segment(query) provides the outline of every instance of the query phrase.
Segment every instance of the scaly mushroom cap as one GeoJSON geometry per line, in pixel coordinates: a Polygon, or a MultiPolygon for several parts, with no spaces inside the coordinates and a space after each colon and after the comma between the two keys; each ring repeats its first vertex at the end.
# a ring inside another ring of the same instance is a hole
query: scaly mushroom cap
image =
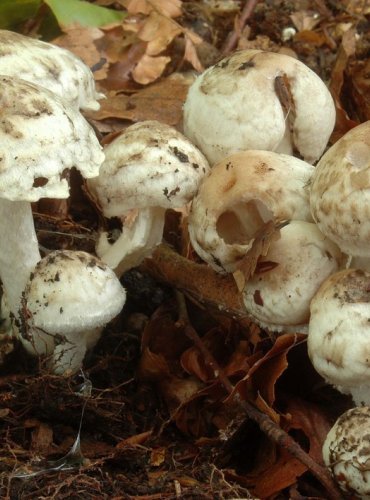
{"type": "Polygon", "coordinates": [[[346,253],[353,256],[370,257],[370,120],[349,131],[326,152],[319,162],[312,179],[310,199],[312,214],[321,231],[334,241],[346,253]]]}
{"type": "Polygon", "coordinates": [[[219,272],[227,271],[231,272],[235,271],[238,261],[243,258],[252,245],[255,235],[268,220],[280,221],[294,219],[312,221],[309,206],[307,185],[314,169],[311,165],[291,156],[265,151],[254,151],[250,150],[232,155],[215,165],[208,176],[203,179],[198,192],[193,201],[189,221],[189,232],[192,245],[199,256],[219,272]]]}
{"type": "Polygon", "coordinates": [[[66,49],[13,32],[0,29],[0,74],[23,79],[46,88],[65,100],[77,109],[94,110],[100,109],[97,100],[104,96],[96,92],[94,78],[92,73],[82,60],[66,49]]]}
{"type": "Polygon", "coordinates": [[[353,495],[364,500],[370,500],[370,407],[366,406],[351,409],[341,415],[329,432],[323,446],[323,456],[325,464],[331,471],[334,478],[340,487],[346,494],[353,495]]]}
{"type": "Polygon", "coordinates": [[[342,259],[342,255],[336,245],[323,235],[315,224],[302,221],[293,221],[280,230],[280,239],[272,242],[267,254],[259,259],[255,274],[247,282],[243,291],[243,299],[247,311],[260,326],[276,331],[287,330],[298,331],[308,323],[310,311],[310,301],[325,278],[337,271],[342,259]]]}
{"type": "Polygon", "coordinates": [[[370,316],[369,312],[370,296],[370,273],[361,270],[349,269],[334,274],[325,280],[312,300],[308,339],[308,354],[315,369],[327,382],[337,387],[341,392],[351,394],[357,405],[362,403],[370,404],[370,316]]]}
{"type": "Polygon", "coordinates": [[[199,76],[190,88],[184,107],[184,131],[186,136],[198,146],[212,164],[235,152],[250,149],[268,150],[289,154],[297,152],[308,162],[314,162],[320,157],[325,148],[335,124],[335,107],[331,96],[323,81],[303,63],[287,55],[256,50],[242,50],[222,60],[199,76]]]}
{"type": "Polygon", "coordinates": [[[101,147],[92,128],[80,113],[46,89],[14,77],[0,76],[0,107],[1,111],[0,128],[0,197],[10,200],[36,201],[43,197],[58,198],[67,198],[69,194],[68,184],[64,176],[66,170],[76,166],[85,178],[97,176],[104,157],[101,147]]]}
{"type": "Polygon", "coordinates": [[[174,128],[156,121],[143,121],[128,127],[104,149],[106,158],[102,166],[98,177],[88,182],[89,190],[98,201],[106,217],[120,216],[130,210],[151,207],[178,208],[187,204],[195,194],[201,179],[209,170],[208,162],[200,151],[193,144],[174,128]]]}
{"type": "MultiPolygon", "coordinates": [[[[79,336],[97,328],[102,327],[120,312],[125,302],[126,294],[114,272],[100,260],[86,252],[65,250],[52,252],[39,261],[29,279],[23,297],[23,304],[24,310],[20,311],[21,324],[19,328],[22,342],[28,350],[34,354],[50,354],[60,339],[66,338],[73,342],[80,342],[79,336]]],[[[88,337],[85,342],[90,345],[88,337]]]]}

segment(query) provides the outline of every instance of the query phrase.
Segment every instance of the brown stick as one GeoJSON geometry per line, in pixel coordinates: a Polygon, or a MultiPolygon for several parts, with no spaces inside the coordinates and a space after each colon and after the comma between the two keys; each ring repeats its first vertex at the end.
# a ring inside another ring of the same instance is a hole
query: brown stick
{"type": "MultiPolygon", "coordinates": [[[[327,469],[314,461],[300,446],[294,439],[271,420],[270,417],[260,411],[255,407],[244,399],[238,398],[239,403],[246,413],[249,418],[256,422],[262,431],[273,441],[279,446],[284,448],[293,456],[303,463],[326,489],[329,497],[333,500],[340,500],[343,496],[333,481],[327,469]]],[[[212,354],[204,344],[196,331],[191,325],[188,317],[184,295],[176,291],[179,310],[179,319],[177,323],[184,328],[185,333],[192,341],[202,354],[207,365],[213,370],[215,376],[229,394],[233,393],[235,389],[212,354]]]]}
{"type": "Polygon", "coordinates": [[[247,21],[252,14],[259,0],[246,0],[246,2],[243,9],[239,19],[234,20],[236,25],[235,28],[231,34],[227,39],[221,51],[222,57],[226,56],[236,48],[239,39],[247,21]]]}

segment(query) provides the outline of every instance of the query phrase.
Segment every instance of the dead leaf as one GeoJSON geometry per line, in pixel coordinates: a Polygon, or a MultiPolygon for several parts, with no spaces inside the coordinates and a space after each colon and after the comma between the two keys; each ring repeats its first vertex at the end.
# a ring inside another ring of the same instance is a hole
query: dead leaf
{"type": "Polygon", "coordinates": [[[141,445],[147,441],[152,435],[152,431],[145,431],[147,432],[140,433],[123,440],[118,443],[117,442],[116,449],[119,449],[118,450],[137,445],[141,445]]]}
{"type": "Polygon", "coordinates": [[[155,448],[151,450],[150,459],[150,465],[153,466],[157,467],[161,465],[162,465],[165,460],[166,452],[166,448],[162,447],[158,447],[160,448],[155,448]]]}
{"type": "Polygon", "coordinates": [[[170,57],[164,56],[152,57],[145,54],[140,60],[137,65],[132,72],[132,76],[136,82],[144,85],[152,82],[158,79],[162,74],[166,66],[170,61],[170,57]]]}
{"type": "Polygon", "coordinates": [[[183,31],[182,27],[178,24],[170,19],[153,11],[149,16],[138,33],[138,38],[143,41],[148,42],[146,53],[149,56],[155,56],[159,54],[171,43],[173,39],[183,31]]]}
{"type": "Polygon", "coordinates": [[[37,453],[39,453],[42,455],[47,455],[51,448],[53,444],[53,431],[51,427],[43,422],[39,422],[35,429],[32,432],[31,445],[31,449],[37,453]]]}
{"type": "Polygon", "coordinates": [[[167,17],[172,18],[179,17],[182,13],[182,4],[181,0],[121,0],[122,5],[124,5],[130,14],[136,14],[140,13],[145,14],[149,14],[155,10],[167,17]]]}

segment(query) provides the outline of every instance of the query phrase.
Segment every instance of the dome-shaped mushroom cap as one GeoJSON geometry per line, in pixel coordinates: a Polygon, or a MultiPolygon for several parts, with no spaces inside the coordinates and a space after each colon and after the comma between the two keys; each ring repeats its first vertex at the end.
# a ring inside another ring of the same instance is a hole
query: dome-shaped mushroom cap
{"type": "Polygon", "coordinates": [[[215,270],[233,272],[239,260],[243,258],[252,245],[256,232],[269,220],[280,221],[293,219],[311,221],[307,187],[314,168],[307,163],[291,156],[265,151],[255,151],[251,150],[234,154],[215,165],[208,176],[204,178],[193,201],[189,221],[189,232],[192,245],[200,257],[211,265],[215,270]]]}
{"type": "Polygon", "coordinates": [[[352,408],[341,415],[329,432],[323,446],[323,456],[325,464],[330,468],[333,476],[340,487],[346,493],[355,496],[364,500],[370,500],[370,406],[352,408]]]}
{"type": "Polygon", "coordinates": [[[30,317],[29,326],[52,335],[59,335],[69,337],[74,334],[103,326],[120,312],[125,302],[126,294],[115,274],[108,266],[94,256],[82,251],[54,251],[40,261],[31,275],[24,294],[25,303],[30,317]]]}
{"type": "Polygon", "coordinates": [[[237,151],[251,149],[267,150],[290,154],[296,151],[308,162],[313,162],[320,157],[325,148],[335,123],[335,107],[331,96],[323,81],[303,63],[287,55],[256,50],[242,50],[222,60],[199,76],[190,88],[184,107],[184,131],[186,136],[198,146],[212,164],[237,151]]]}
{"type": "Polygon", "coordinates": [[[43,197],[58,198],[66,198],[69,194],[68,184],[64,176],[66,170],[75,166],[85,178],[97,176],[104,157],[101,147],[92,128],[79,112],[61,100],[57,96],[45,89],[20,79],[0,75],[0,107],[1,111],[0,130],[0,197],[12,200],[36,201],[43,197]]]}
{"type": "Polygon", "coordinates": [[[256,272],[247,282],[243,291],[243,299],[247,311],[260,326],[277,331],[291,329],[297,330],[308,323],[310,311],[310,301],[319,287],[326,277],[338,270],[342,257],[338,247],[322,234],[315,224],[302,221],[293,221],[280,230],[280,238],[272,243],[266,255],[259,260],[256,272]]]}
{"type": "Polygon", "coordinates": [[[312,179],[310,199],[312,214],[321,231],[338,244],[342,251],[353,256],[370,257],[370,120],[349,131],[330,148],[319,161],[312,179]]]}
{"type": "Polygon", "coordinates": [[[129,210],[149,207],[176,208],[186,205],[195,194],[201,179],[209,170],[208,162],[203,155],[190,141],[174,128],[156,121],[143,121],[129,127],[104,148],[106,158],[102,166],[98,177],[88,183],[89,190],[99,201],[105,216],[110,217],[122,215],[129,210]]]}
{"type": "Polygon", "coordinates": [[[308,353],[312,363],[318,373],[344,393],[351,393],[358,404],[363,401],[370,403],[370,273],[361,270],[349,269],[335,273],[324,281],[311,302],[311,313],[309,325],[308,344],[308,353]],[[362,386],[366,386],[367,390],[362,394],[362,386]],[[368,401],[364,400],[364,394],[367,395],[368,401]]]}
{"type": "Polygon", "coordinates": [[[65,100],[77,109],[95,110],[99,109],[98,99],[104,96],[96,92],[94,78],[92,73],[82,60],[66,49],[13,32],[0,29],[0,74],[23,79],[46,88],[65,100]]]}

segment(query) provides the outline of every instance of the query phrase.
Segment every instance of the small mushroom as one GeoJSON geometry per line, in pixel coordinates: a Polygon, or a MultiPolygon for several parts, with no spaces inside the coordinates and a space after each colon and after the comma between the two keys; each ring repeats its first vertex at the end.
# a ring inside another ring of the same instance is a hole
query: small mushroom
{"type": "Polygon", "coordinates": [[[335,124],[335,108],[333,100],[323,81],[303,63],[288,55],[254,50],[242,50],[222,60],[202,73],[190,87],[184,107],[184,133],[207,157],[211,165],[238,151],[250,149],[258,149],[296,155],[311,163],[317,160],[323,153],[335,124]]]}
{"type": "Polygon", "coordinates": [[[0,76],[0,222],[0,276],[11,313],[17,316],[20,303],[21,294],[31,271],[40,258],[37,240],[34,227],[30,202],[37,201],[42,197],[65,198],[70,194],[65,174],[68,169],[76,167],[84,177],[97,176],[104,157],[101,147],[92,128],[78,111],[44,88],[14,77],[0,76]]]}
{"type": "Polygon", "coordinates": [[[74,373],[80,369],[86,351],[94,346],[99,338],[103,327],[120,312],[125,302],[126,294],[114,272],[100,260],[86,252],[65,250],[52,252],[40,260],[31,274],[25,288],[22,300],[21,313],[16,323],[19,333],[19,338],[27,351],[34,355],[50,356],[50,366],[56,374],[74,373]]]}
{"type": "Polygon", "coordinates": [[[339,417],[329,432],[323,446],[323,456],[325,464],[330,470],[335,480],[344,493],[352,497],[369,500],[370,498],[370,407],[365,406],[353,408],[347,411],[339,417]]]}
{"type": "Polygon", "coordinates": [[[88,189],[101,207],[105,217],[120,217],[123,223],[122,232],[113,244],[109,243],[107,233],[101,233],[96,250],[98,255],[120,275],[126,270],[139,264],[162,240],[166,208],[182,208],[192,199],[196,192],[200,181],[209,171],[209,165],[202,153],[174,128],[156,121],[145,121],[130,126],[105,147],[105,160],[97,177],[88,181],[88,189]]]}
{"type": "Polygon", "coordinates": [[[234,272],[253,244],[256,235],[268,221],[301,220],[312,221],[309,206],[307,185],[314,169],[311,165],[294,157],[267,151],[254,151],[250,150],[232,155],[215,165],[208,176],[204,178],[193,201],[189,218],[189,232],[192,245],[199,256],[218,272],[234,272]]]}
{"type": "Polygon", "coordinates": [[[330,148],[319,161],[312,179],[310,194],[310,200],[313,217],[322,232],[335,242],[343,252],[351,256],[370,257],[370,120],[349,131],[330,148]]]}
{"type": "Polygon", "coordinates": [[[103,94],[96,92],[94,78],[92,73],[82,60],[71,52],[58,46],[6,30],[0,30],[0,74],[23,79],[46,88],[59,96],[77,109],[92,110],[100,109],[97,99],[103,98],[103,94]]]}
{"type": "Polygon", "coordinates": [[[308,354],[315,369],[328,383],[334,385],[340,392],[351,395],[356,405],[365,404],[370,404],[370,272],[355,269],[347,269],[333,274],[324,281],[315,295],[311,302],[308,341],[308,354]]]}
{"type": "Polygon", "coordinates": [[[279,239],[272,242],[266,255],[259,259],[255,273],[246,283],[243,292],[243,299],[247,311],[260,326],[275,331],[306,331],[310,313],[310,301],[325,278],[337,271],[342,261],[342,255],[336,245],[323,235],[315,224],[303,221],[293,221],[281,229],[279,239]]]}

